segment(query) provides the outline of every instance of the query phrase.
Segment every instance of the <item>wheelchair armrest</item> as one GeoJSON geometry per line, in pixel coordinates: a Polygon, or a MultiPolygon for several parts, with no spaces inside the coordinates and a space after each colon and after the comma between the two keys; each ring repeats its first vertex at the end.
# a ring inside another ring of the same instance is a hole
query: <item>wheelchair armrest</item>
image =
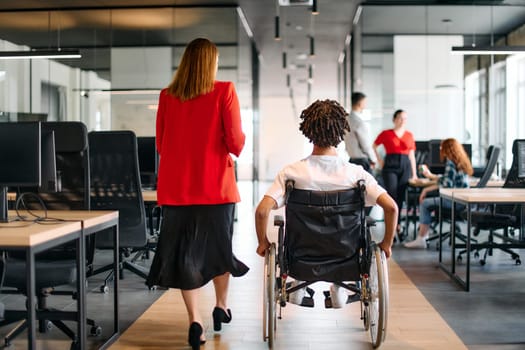
{"type": "Polygon", "coordinates": [[[280,227],[284,226],[284,219],[282,215],[275,215],[274,218],[274,226],[282,226],[280,227]]]}

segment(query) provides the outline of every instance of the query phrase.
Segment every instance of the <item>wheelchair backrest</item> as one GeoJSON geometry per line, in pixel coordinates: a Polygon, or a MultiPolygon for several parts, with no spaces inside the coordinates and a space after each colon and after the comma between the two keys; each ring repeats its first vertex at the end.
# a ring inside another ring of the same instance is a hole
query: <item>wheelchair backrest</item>
{"type": "Polygon", "coordinates": [[[285,215],[286,215],[284,248],[287,264],[290,270],[290,276],[298,275],[305,280],[342,280],[350,280],[359,275],[359,268],[355,268],[359,263],[359,249],[368,246],[364,205],[364,183],[360,182],[356,188],[333,191],[315,191],[292,188],[287,195],[285,215]],[[353,271],[346,271],[349,264],[354,266],[353,271]]]}

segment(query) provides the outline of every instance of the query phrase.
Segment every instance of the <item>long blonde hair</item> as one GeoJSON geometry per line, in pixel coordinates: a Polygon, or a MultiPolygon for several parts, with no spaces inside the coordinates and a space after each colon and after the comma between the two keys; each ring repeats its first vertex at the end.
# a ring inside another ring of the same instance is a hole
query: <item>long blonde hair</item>
{"type": "Polygon", "coordinates": [[[183,55],[178,68],[174,76],[172,81],[167,88],[168,93],[177,97],[182,101],[186,101],[201,95],[212,92],[216,75],[218,52],[217,46],[209,40],[204,38],[197,38],[190,42],[186,48],[183,55]]]}
{"type": "Polygon", "coordinates": [[[460,170],[469,175],[473,175],[473,169],[470,161],[467,154],[462,145],[456,139],[452,138],[444,139],[441,144],[440,157],[442,161],[446,158],[452,161],[456,166],[458,170],[460,170]]]}

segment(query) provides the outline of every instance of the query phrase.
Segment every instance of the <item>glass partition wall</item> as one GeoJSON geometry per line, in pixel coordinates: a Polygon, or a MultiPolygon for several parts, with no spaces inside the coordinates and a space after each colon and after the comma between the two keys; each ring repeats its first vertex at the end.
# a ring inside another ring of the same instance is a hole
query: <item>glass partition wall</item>
{"type": "Polygon", "coordinates": [[[159,93],[171,80],[187,43],[197,37],[207,37],[217,45],[220,53],[217,79],[233,81],[237,88],[242,110],[242,117],[248,138],[247,147],[238,161],[241,178],[251,179],[253,163],[252,137],[253,121],[251,40],[240,23],[236,6],[160,7],[143,7],[104,9],[99,8],[76,10],[8,11],[0,12],[0,51],[16,51],[45,50],[59,52],[71,49],[79,51],[81,58],[21,58],[0,60],[0,120],[19,120],[24,117],[37,115],[40,119],[55,120],[79,120],[85,123],[89,130],[131,129],[139,136],[151,136],[155,134],[155,119],[159,93]]]}

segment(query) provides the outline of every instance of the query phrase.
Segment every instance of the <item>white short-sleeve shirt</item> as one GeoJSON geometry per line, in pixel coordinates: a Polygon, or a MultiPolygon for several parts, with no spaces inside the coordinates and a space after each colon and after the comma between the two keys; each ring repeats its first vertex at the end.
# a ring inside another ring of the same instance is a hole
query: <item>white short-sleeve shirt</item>
{"type": "Polygon", "coordinates": [[[287,180],[295,180],[294,187],[299,189],[325,191],[346,189],[356,187],[357,183],[361,179],[365,181],[366,191],[365,202],[365,206],[372,206],[376,204],[376,200],[382,193],[386,192],[377,182],[373,176],[366,171],[359,165],[352,164],[336,156],[326,155],[319,156],[315,155],[311,155],[304,159],[286,166],[278,174],[273,183],[265,195],[274,199],[279,207],[284,205],[285,184],[287,180]]]}

